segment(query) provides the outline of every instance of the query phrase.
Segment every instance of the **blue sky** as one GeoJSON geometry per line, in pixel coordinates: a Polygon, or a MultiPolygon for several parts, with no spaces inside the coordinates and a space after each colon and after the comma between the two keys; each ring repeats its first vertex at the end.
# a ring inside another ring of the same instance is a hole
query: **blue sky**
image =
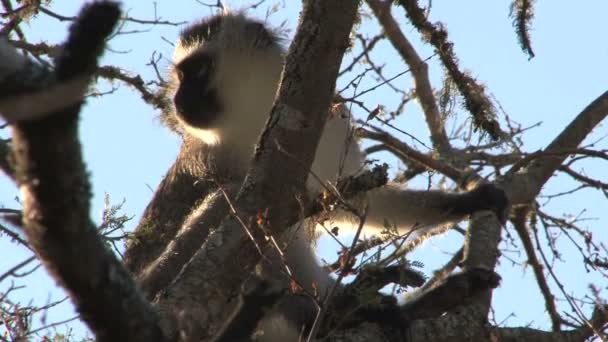
{"type": "MultiPolygon", "coordinates": [[[[430,18],[446,23],[462,66],[483,82],[513,120],[525,127],[543,122],[524,136],[525,150],[531,152],[543,147],[592,100],[606,90],[608,75],[608,49],[602,24],[608,11],[608,1],[583,1],[576,3],[562,1],[538,1],[531,36],[536,57],[530,61],[520,50],[508,13],[509,1],[434,1],[430,18]]],[[[104,193],[108,193],[116,204],[126,198],[124,213],[135,216],[129,227],[134,227],[157,185],[175,157],[179,144],[178,139],[160,125],[155,111],[141,101],[139,94],[116,82],[119,88],[114,94],[89,101],[82,112],[81,137],[94,191],[92,218],[99,223],[104,193]]],[[[496,320],[500,322],[514,312],[517,316],[508,318],[505,324],[549,328],[548,320],[530,269],[513,266],[504,257],[498,270],[503,277],[503,285],[495,291],[494,301],[496,320]]],[[[153,70],[145,65],[154,50],[162,54],[161,66],[167,66],[172,52],[171,42],[177,35],[179,28],[168,26],[151,27],[128,24],[123,30],[150,30],[142,33],[120,36],[110,42],[111,51],[106,52],[102,64],[112,64],[140,73],[145,80],[155,79],[153,70]]],[[[564,214],[577,215],[584,211],[595,237],[607,242],[606,198],[594,191],[585,191],[562,199],[552,200],[547,204],[551,213],[557,216],[564,214]]],[[[589,283],[606,284],[605,280],[588,275],[580,265],[580,255],[565,243],[560,244],[567,264],[557,266],[563,281],[573,293],[586,293],[589,283]]],[[[459,238],[452,233],[428,242],[413,258],[425,262],[424,271],[429,274],[450,256],[445,253],[457,250],[459,238]]],[[[173,0],[157,0],[157,13],[163,20],[190,21],[214,12],[194,1],[180,1],[179,9],[173,0]]],[[[39,304],[63,296],[40,268],[30,277],[18,281],[28,286],[19,292],[24,301],[32,297],[39,304]]],[[[60,42],[66,35],[66,26],[54,19],[41,15],[26,26],[30,42],[46,41],[50,43],[60,42]]],[[[418,107],[410,104],[397,123],[400,127],[424,141],[428,134],[418,107]]],[[[30,253],[5,239],[0,239],[0,272],[28,257],[30,253]]],[[[407,69],[386,41],[373,52],[377,60],[386,63],[385,72],[389,76],[407,69]]],[[[287,1],[288,7],[270,16],[269,22],[275,26],[284,21],[293,34],[299,11],[295,2],[287,1]]],[[[152,20],[154,13],[153,1],[123,1],[123,10],[129,10],[129,16],[152,20]]],[[[15,208],[18,190],[0,174],[0,206],[15,208]]],[[[406,23],[401,12],[395,10],[395,16],[403,26],[404,32],[420,48],[419,52],[423,58],[432,55],[432,49],[422,46],[414,29],[406,23]]],[[[571,189],[575,184],[566,177],[553,177],[542,191],[545,195],[571,189]]],[[[384,87],[365,97],[366,103],[390,105],[395,102],[393,94],[384,87]]],[[[52,10],[65,15],[75,15],[81,2],[57,0],[52,10]]],[[[602,178],[604,173],[599,162],[580,163],[587,175],[602,178]]],[[[59,319],[71,315],[69,303],[52,310],[52,317],[59,319]]],[[[378,27],[364,20],[360,32],[371,36],[381,32],[378,27]]],[[[435,86],[439,88],[441,73],[434,59],[430,74],[435,86]]],[[[324,239],[320,246],[326,259],[333,259],[336,255],[324,239]]],[[[605,124],[597,129],[587,142],[603,137],[607,133],[605,124]]],[[[252,15],[263,19],[268,6],[261,6],[252,15]]],[[[397,80],[407,86],[412,85],[408,75],[397,80]]],[[[111,85],[103,82],[98,86],[99,91],[109,90],[111,85]]],[[[233,1],[230,6],[235,9],[242,7],[241,1],[233,1]]],[[[608,143],[601,141],[594,148],[608,148],[608,143]]],[[[0,292],[10,284],[0,282],[0,292]]],[[[560,310],[570,310],[560,302],[560,310]]],[[[373,84],[373,80],[366,80],[363,84],[373,84]]]]}

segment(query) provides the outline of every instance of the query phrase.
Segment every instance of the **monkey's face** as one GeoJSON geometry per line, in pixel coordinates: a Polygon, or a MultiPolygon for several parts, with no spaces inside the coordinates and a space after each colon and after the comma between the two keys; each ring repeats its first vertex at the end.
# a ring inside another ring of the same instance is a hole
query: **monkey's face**
{"type": "Polygon", "coordinates": [[[228,137],[237,138],[250,145],[256,143],[248,141],[257,138],[270,111],[276,91],[282,66],[282,51],[275,36],[265,28],[263,24],[248,19],[240,15],[219,15],[193,25],[183,31],[177,43],[171,75],[171,84],[168,89],[173,101],[173,109],[176,119],[185,131],[209,144],[216,144],[228,137]]]}
{"type": "Polygon", "coordinates": [[[175,67],[174,74],[177,79],[178,85],[173,98],[176,116],[184,125],[200,128],[211,128],[220,115],[222,108],[215,82],[214,58],[210,53],[203,51],[196,51],[179,62],[175,67]]]}

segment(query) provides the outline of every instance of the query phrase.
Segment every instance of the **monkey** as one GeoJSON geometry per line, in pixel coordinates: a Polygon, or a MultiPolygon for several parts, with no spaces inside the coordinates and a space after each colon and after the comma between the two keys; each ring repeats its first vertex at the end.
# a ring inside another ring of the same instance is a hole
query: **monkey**
{"type": "MultiPolygon", "coordinates": [[[[167,117],[178,132],[201,140],[208,150],[202,162],[208,172],[229,173],[235,179],[243,179],[256,144],[271,110],[278,90],[285,54],[279,36],[264,24],[239,13],[221,13],[191,24],[185,28],[177,39],[166,92],[171,99],[167,117]]],[[[429,229],[438,225],[461,220],[478,211],[491,210],[498,212],[506,208],[508,201],[503,191],[494,186],[484,185],[467,192],[454,193],[435,190],[416,190],[404,189],[397,184],[388,184],[363,194],[368,207],[364,230],[373,234],[383,230],[387,221],[393,223],[401,234],[416,229],[429,229]]],[[[329,115],[319,142],[306,186],[311,195],[324,189],[321,181],[335,183],[340,175],[352,175],[364,168],[365,156],[357,141],[349,138],[354,126],[348,115],[329,115]]],[[[328,273],[317,261],[314,249],[314,236],[306,229],[289,230],[294,235],[285,251],[285,261],[296,281],[309,290],[324,293],[333,283],[328,273]]],[[[272,266],[265,276],[285,287],[289,287],[289,279],[272,266]]],[[[337,210],[332,216],[332,220],[350,227],[354,218],[345,211],[337,210]]],[[[280,318],[266,325],[270,330],[283,323],[280,318]]],[[[292,340],[275,337],[274,340],[292,340]]],[[[292,331],[291,338],[298,337],[292,331]]]]}

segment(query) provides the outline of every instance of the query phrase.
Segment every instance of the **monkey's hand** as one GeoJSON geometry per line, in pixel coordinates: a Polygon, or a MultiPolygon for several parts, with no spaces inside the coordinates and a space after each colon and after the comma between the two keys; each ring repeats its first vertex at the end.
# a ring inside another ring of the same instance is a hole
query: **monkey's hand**
{"type": "Polygon", "coordinates": [[[493,184],[489,183],[487,184],[482,184],[475,189],[467,193],[468,201],[470,204],[470,208],[473,209],[471,213],[482,210],[490,210],[494,212],[501,224],[505,224],[508,217],[508,212],[510,205],[510,203],[505,191],[493,184]]]}

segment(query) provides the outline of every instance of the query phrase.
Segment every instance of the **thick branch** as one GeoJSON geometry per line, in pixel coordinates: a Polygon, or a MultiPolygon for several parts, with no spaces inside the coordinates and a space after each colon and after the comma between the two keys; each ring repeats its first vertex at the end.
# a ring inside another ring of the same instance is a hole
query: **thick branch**
{"type": "Polygon", "coordinates": [[[250,223],[258,214],[267,212],[267,224],[276,234],[286,229],[290,221],[295,222],[298,204],[295,197],[303,190],[334,91],[336,78],[343,53],[348,45],[348,37],[355,18],[357,3],[350,0],[312,0],[305,3],[299,27],[288,54],[280,90],[265,131],[262,136],[243,186],[235,202],[237,218],[233,217],[212,233],[202,249],[195,255],[160,301],[159,309],[166,319],[165,324],[166,331],[173,335],[179,330],[181,339],[194,340],[212,336],[222,318],[221,313],[229,312],[242,284],[260,259],[260,255],[256,247],[265,245],[264,233],[256,226],[243,227],[241,223],[250,223]],[[244,231],[247,227],[259,244],[253,244],[244,231]],[[179,312],[179,321],[171,322],[176,312],[179,312]]]}
{"type": "MultiPolygon", "coordinates": [[[[494,270],[498,261],[500,254],[498,247],[501,239],[501,223],[495,214],[486,211],[477,213],[472,216],[465,238],[463,261],[461,266],[464,272],[480,268],[484,268],[488,270],[494,270]]],[[[487,317],[488,312],[491,302],[491,290],[479,295],[473,303],[466,310],[477,312],[483,314],[479,318],[487,317]]]]}
{"type": "MultiPolygon", "coordinates": [[[[534,199],[544,185],[568,156],[568,154],[561,154],[557,152],[570,149],[576,149],[581,143],[591,132],[608,114],[608,92],[604,92],[584,109],[547,147],[543,152],[547,152],[547,156],[543,158],[537,159],[530,163],[525,172],[518,173],[513,180],[513,184],[517,187],[516,191],[512,191],[512,203],[527,203],[534,199]]],[[[511,174],[519,170],[511,170],[511,174]]]]}
{"type": "MultiPolygon", "coordinates": [[[[164,337],[157,323],[156,315],[149,304],[136,288],[129,274],[106,246],[98,234],[95,226],[88,217],[89,211],[90,188],[78,138],[78,115],[81,105],[67,102],[65,107],[39,120],[20,122],[12,125],[13,147],[18,182],[23,200],[24,216],[24,227],[29,243],[51,274],[66,289],[81,315],[100,341],[163,341],[164,337]]],[[[55,77],[59,83],[81,78],[90,78],[105,43],[119,17],[120,12],[116,4],[109,2],[96,2],[85,7],[71,29],[69,38],[55,68],[55,77]]]]}
{"type": "Polygon", "coordinates": [[[467,272],[459,273],[450,276],[445,279],[435,287],[412,299],[402,306],[402,313],[406,319],[410,320],[439,317],[443,313],[464,304],[482,291],[495,288],[500,284],[500,277],[492,271],[481,268],[474,268],[467,272]]]}
{"type": "MultiPolygon", "coordinates": [[[[465,240],[464,259],[462,263],[463,275],[473,273],[471,287],[461,287],[467,283],[454,282],[454,291],[471,294],[468,305],[461,306],[454,308],[450,307],[448,313],[440,317],[433,318],[437,313],[435,306],[440,307],[445,304],[429,306],[420,312],[430,311],[426,319],[413,321],[409,331],[412,341],[487,341],[487,329],[486,320],[491,300],[491,288],[496,286],[486,286],[497,283],[498,279],[490,277],[499,257],[498,244],[500,240],[500,225],[495,215],[488,212],[481,212],[473,215],[465,240]],[[480,272],[481,277],[476,276],[476,272],[480,272]]],[[[463,304],[451,298],[452,287],[446,286],[444,290],[448,299],[445,303],[463,304]]],[[[433,300],[432,298],[427,301],[436,302],[443,302],[443,300],[433,300]]],[[[422,307],[426,307],[426,305],[417,304],[422,307]]]]}
{"type": "Polygon", "coordinates": [[[465,246],[462,266],[465,271],[468,268],[474,268],[483,267],[489,270],[493,270],[496,265],[499,256],[498,245],[501,239],[501,224],[494,213],[486,211],[475,213],[472,217],[465,238],[465,246]]]}
{"type": "MultiPolygon", "coordinates": [[[[438,340],[464,340],[471,341],[478,340],[483,341],[486,327],[480,323],[486,319],[491,301],[491,287],[480,288],[478,285],[473,287],[478,289],[468,305],[450,311],[444,316],[434,319],[419,321],[412,325],[412,333],[419,337],[431,335],[438,340]],[[440,331],[436,330],[440,326],[446,327],[440,331]]],[[[489,272],[494,269],[500,254],[498,248],[501,236],[501,226],[494,214],[487,212],[481,212],[473,215],[466,235],[463,261],[461,266],[464,274],[485,270],[489,272]]]]}

